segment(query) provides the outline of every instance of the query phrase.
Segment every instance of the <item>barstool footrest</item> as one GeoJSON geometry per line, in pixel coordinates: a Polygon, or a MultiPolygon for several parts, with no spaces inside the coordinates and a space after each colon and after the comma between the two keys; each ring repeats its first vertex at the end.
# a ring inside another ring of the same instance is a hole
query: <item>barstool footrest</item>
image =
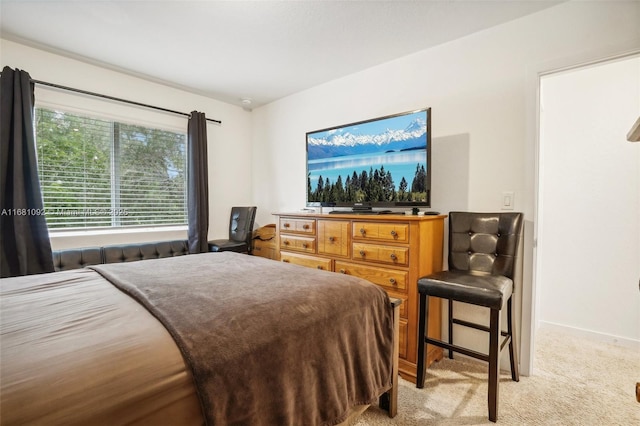
{"type": "Polygon", "coordinates": [[[443,341],[430,338],[426,337],[425,340],[426,343],[438,346],[449,350],[455,352],[461,353],[468,356],[488,362],[490,357],[486,354],[448,343],[443,341]]]}
{"type": "Polygon", "coordinates": [[[481,331],[490,332],[490,328],[486,326],[479,324],[467,321],[454,318],[450,321],[455,324],[471,328],[476,329],[481,331]]]}
{"type": "MultiPolygon", "coordinates": [[[[425,340],[426,343],[441,347],[451,351],[461,353],[468,356],[485,361],[489,362],[489,355],[476,351],[466,348],[451,344],[443,341],[430,338],[426,337],[425,340]]],[[[502,335],[507,337],[500,343],[500,352],[511,341],[511,337],[505,332],[501,332],[502,335]]]]}

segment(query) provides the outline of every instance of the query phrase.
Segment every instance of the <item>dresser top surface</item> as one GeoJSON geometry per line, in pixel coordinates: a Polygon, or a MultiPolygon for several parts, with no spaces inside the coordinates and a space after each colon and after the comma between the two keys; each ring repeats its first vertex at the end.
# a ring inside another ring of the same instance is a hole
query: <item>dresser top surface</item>
{"type": "Polygon", "coordinates": [[[305,212],[279,212],[277,213],[272,213],[276,216],[294,217],[305,218],[332,219],[342,219],[374,221],[418,221],[441,220],[447,217],[447,214],[431,215],[407,215],[400,212],[396,213],[378,214],[336,213],[329,214],[325,213],[305,212]]]}

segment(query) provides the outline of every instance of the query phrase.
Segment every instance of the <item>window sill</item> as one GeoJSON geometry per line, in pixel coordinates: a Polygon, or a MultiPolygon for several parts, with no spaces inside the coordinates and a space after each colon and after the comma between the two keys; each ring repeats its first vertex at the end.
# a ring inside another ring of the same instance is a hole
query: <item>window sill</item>
{"type": "Polygon", "coordinates": [[[113,229],[69,230],[49,231],[51,244],[53,250],[109,245],[114,244],[127,244],[167,240],[188,239],[187,226],[164,226],[162,227],[148,227],[113,229]]]}
{"type": "Polygon", "coordinates": [[[80,229],[76,230],[49,230],[49,234],[51,238],[66,237],[82,237],[94,235],[118,235],[116,234],[125,235],[132,234],[155,233],[183,231],[188,231],[188,225],[182,225],[180,226],[145,227],[119,228],[97,229],[90,229],[84,230],[80,229]]]}

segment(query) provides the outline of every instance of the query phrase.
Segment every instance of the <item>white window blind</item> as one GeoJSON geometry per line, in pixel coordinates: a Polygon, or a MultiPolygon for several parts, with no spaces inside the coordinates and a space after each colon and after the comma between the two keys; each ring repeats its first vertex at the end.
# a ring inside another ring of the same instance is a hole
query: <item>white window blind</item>
{"type": "Polygon", "coordinates": [[[93,228],[139,226],[182,225],[187,224],[186,195],[186,134],[140,125],[119,122],[109,118],[98,118],[46,108],[36,108],[36,138],[39,171],[47,223],[50,229],[93,228]]]}

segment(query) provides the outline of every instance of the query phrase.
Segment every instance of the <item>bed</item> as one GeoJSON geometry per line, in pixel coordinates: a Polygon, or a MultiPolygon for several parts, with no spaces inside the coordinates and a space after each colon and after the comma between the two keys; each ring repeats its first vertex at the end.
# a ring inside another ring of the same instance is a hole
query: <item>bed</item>
{"type": "Polygon", "coordinates": [[[91,266],[87,268],[0,280],[0,424],[53,424],[274,425],[334,425],[345,421],[353,412],[379,399],[392,416],[395,412],[397,356],[393,307],[386,293],[378,287],[358,278],[299,267],[253,256],[224,252],[91,266]]]}

